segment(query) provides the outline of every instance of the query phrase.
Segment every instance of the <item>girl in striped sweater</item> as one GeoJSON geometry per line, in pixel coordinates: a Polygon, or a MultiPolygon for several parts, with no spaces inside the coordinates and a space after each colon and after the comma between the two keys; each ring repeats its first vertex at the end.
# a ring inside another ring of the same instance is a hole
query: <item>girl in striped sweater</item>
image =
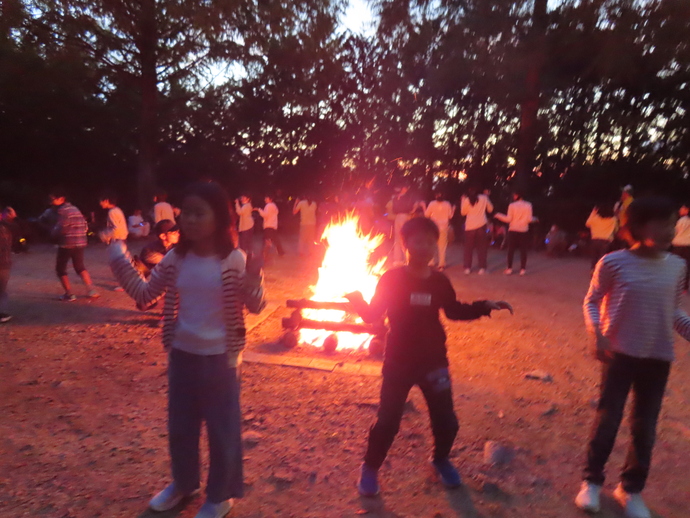
{"type": "Polygon", "coordinates": [[[584,304],[586,326],[594,338],[596,358],[602,362],[600,394],[594,428],[588,447],[583,483],[575,502],[580,509],[589,512],[598,512],[600,508],[600,493],[605,479],[604,467],[613,448],[629,392],[633,394],[631,425],[632,438],[621,476],[621,482],[614,491],[614,497],[623,507],[628,518],[651,518],[651,514],[641,497],[649,472],[658,419],[674,353],[674,330],[690,341],[690,319],[680,306],[685,280],[685,264],[682,259],[668,252],[674,235],[676,217],[674,204],[663,198],[641,198],[633,201],[628,210],[627,230],[634,241],[632,248],[607,254],[597,263],[584,304]]]}
{"type": "Polygon", "coordinates": [[[186,497],[198,491],[200,484],[199,461],[199,440],[202,421],[206,422],[210,454],[210,466],[206,491],[207,498],[196,518],[221,518],[229,513],[234,498],[242,496],[243,489],[238,372],[245,343],[244,308],[254,313],[260,312],[264,304],[260,264],[246,264],[245,254],[234,246],[232,236],[233,222],[229,211],[230,201],[224,190],[217,183],[198,183],[188,188],[182,206],[180,242],[153,270],[148,282],[142,279],[133,267],[123,241],[114,242],[110,248],[112,270],[123,288],[138,304],[145,307],[164,297],[163,342],[169,358],[168,373],[169,382],[168,423],[173,482],[150,500],[150,507],[157,512],[172,509],[186,497]]]}

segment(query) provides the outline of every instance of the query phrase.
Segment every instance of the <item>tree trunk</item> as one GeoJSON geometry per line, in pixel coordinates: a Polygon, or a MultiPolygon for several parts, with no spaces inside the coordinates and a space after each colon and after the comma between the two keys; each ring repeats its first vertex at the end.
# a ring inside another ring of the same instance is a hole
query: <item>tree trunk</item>
{"type": "Polygon", "coordinates": [[[141,6],[140,31],[137,43],[140,61],[141,101],[140,136],[137,183],[138,204],[143,208],[150,206],[156,182],[155,177],[155,170],[157,142],[157,73],[156,69],[157,59],[157,33],[155,0],[143,0],[141,6]]]}
{"type": "Polygon", "coordinates": [[[545,56],[545,36],[547,21],[547,0],[535,0],[531,33],[527,47],[529,56],[525,80],[525,88],[524,97],[521,107],[521,121],[518,139],[518,150],[516,162],[516,182],[518,189],[524,189],[527,185],[530,176],[534,166],[536,142],[537,138],[536,127],[540,93],[540,78],[545,56]]]}

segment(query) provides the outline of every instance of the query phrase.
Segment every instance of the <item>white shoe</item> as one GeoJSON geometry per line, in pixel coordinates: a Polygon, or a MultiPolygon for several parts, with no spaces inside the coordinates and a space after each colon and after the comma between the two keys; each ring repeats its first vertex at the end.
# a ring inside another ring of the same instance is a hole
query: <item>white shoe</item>
{"type": "Polygon", "coordinates": [[[623,488],[621,484],[619,484],[614,491],[613,495],[615,499],[624,509],[626,518],[651,518],[651,514],[643,500],[640,493],[627,493],[623,488]]]}
{"type": "Polygon", "coordinates": [[[216,504],[212,503],[207,500],[200,509],[195,518],[223,518],[229,513],[231,509],[233,504],[233,500],[231,499],[216,504]]]}
{"type": "Polygon", "coordinates": [[[197,490],[191,493],[184,493],[177,490],[174,482],[155,495],[149,502],[149,506],[152,510],[160,512],[167,511],[175,507],[186,497],[199,491],[197,490]]]}
{"type": "Polygon", "coordinates": [[[520,276],[524,276],[526,274],[526,270],[525,269],[521,269],[519,274],[520,276]]]}
{"type": "Polygon", "coordinates": [[[486,269],[482,268],[480,269],[479,269],[478,273],[479,275],[483,275],[486,274],[486,269]]]}
{"type": "Polygon", "coordinates": [[[464,268],[464,273],[465,275],[469,275],[471,272],[472,271],[468,268],[466,268],[465,270],[464,268]]]}
{"type": "Polygon", "coordinates": [[[600,511],[600,495],[602,488],[602,486],[591,483],[583,480],[580,491],[576,497],[575,503],[578,508],[586,512],[592,513],[596,513],[600,511]]]}
{"type": "Polygon", "coordinates": [[[504,270],[504,274],[507,275],[512,275],[513,271],[512,268],[506,268],[508,269],[504,270]]]}

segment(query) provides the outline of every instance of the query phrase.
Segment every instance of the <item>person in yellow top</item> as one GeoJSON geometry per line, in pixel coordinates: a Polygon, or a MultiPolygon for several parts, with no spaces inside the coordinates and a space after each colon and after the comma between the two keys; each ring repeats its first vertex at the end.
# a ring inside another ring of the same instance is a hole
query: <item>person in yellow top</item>
{"type": "Polygon", "coordinates": [[[633,194],[633,189],[632,185],[626,185],[623,189],[620,200],[616,205],[614,210],[618,220],[619,229],[616,236],[623,244],[625,248],[629,248],[634,242],[631,234],[628,228],[628,208],[634,199],[633,194]]]}

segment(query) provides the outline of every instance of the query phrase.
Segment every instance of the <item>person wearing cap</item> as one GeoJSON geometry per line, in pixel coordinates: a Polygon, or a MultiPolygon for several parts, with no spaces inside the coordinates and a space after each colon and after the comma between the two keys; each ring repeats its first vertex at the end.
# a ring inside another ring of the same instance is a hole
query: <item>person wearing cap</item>
{"type": "Polygon", "coordinates": [[[179,240],[180,235],[178,226],[172,221],[167,218],[158,222],[154,227],[154,233],[157,239],[143,248],[138,257],[135,258],[137,269],[147,278],[150,276],[153,269],[179,240]]]}

